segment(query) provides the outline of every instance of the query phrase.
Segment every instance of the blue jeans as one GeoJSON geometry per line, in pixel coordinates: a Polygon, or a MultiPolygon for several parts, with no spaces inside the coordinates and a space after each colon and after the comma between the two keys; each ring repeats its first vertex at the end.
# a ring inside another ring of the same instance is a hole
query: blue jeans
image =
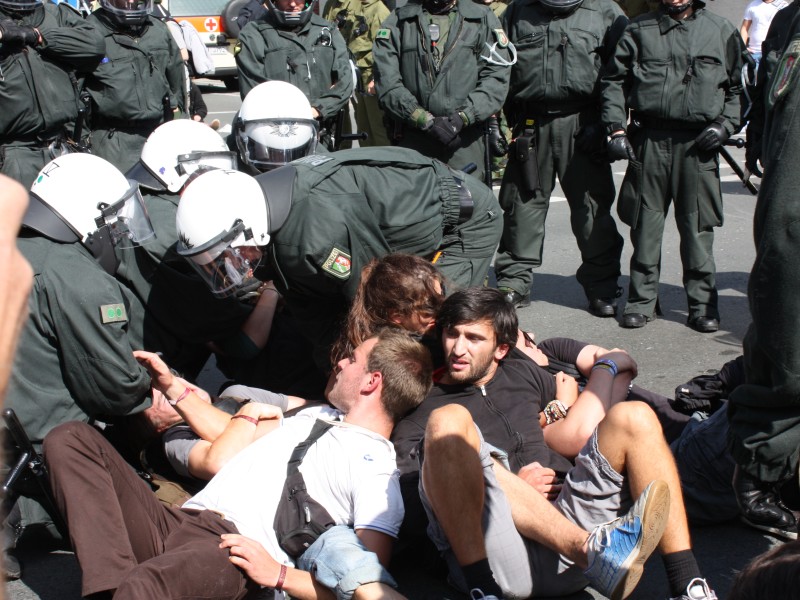
{"type": "Polygon", "coordinates": [[[340,524],[329,529],[318,538],[299,558],[297,564],[298,568],[310,572],[319,583],[334,591],[338,600],[350,600],[357,588],[364,584],[379,582],[396,588],[397,584],[390,574],[380,563],[376,554],[368,550],[361,542],[352,528],[340,524]]]}

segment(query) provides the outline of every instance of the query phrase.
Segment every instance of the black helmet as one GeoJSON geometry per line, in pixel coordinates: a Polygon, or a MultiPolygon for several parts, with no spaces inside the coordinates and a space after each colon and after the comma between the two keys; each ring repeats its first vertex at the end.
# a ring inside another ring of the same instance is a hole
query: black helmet
{"type": "Polygon", "coordinates": [[[153,0],[100,0],[101,7],[106,10],[112,20],[121,25],[134,27],[142,24],[153,11],[153,0]]]}
{"type": "Polygon", "coordinates": [[[269,12],[275,19],[279,26],[287,28],[303,27],[310,19],[314,9],[319,0],[304,0],[304,5],[302,10],[294,12],[280,10],[275,5],[272,0],[266,0],[267,8],[269,12]]]}
{"type": "Polygon", "coordinates": [[[565,14],[571,12],[576,9],[582,4],[583,0],[540,0],[540,3],[551,12],[555,14],[565,14]]]}
{"type": "Polygon", "coordinates": [[[29,12],[42,4],[42,0],[0,0],[0,8],[13,12],[29,12]]]}

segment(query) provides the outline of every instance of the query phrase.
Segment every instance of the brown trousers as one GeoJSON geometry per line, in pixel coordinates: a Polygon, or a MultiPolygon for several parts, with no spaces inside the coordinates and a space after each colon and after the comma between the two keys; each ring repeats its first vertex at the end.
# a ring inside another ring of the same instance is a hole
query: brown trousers
{"type": "Polygon", "coordinates": [[[97,430],[83,423],[71,422],[56,427],[44,440],[44,454],[56,503],[68,526],[71,541],[83,575],[82,592],[83,596],[108,591],[114,593],[115,600],[186,599],[241,599],[255,586],[228,558],[228,551],[219,547],[221,533],[239,533],[235,526],[212,511],[181,510],[163,506],[148,486],[97,430]]]}

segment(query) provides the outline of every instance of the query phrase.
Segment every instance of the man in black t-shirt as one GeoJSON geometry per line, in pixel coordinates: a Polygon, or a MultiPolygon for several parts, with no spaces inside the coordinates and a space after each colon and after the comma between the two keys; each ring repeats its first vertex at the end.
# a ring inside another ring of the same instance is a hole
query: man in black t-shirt
{"type": "Polygon", "coordinates": [[[594,395],[594,405],[608,411],[570,469],[570,462],[547,447],[537,414],[544,408],[547,428],[565,420],[567,409],[559,400],[554,378],[539,366],[510,352],[517,338],[517,315],[496,289],[475,288],[459,291],[446,300],[437,319],[447,362],[428,399],[413,413],[398,424],[393,435],[400,468],[407,476],[414,471],[414,459],[421,463],[420,497],[431,522],[427,532],[449,563],[451,580],[465,591],[479,590],[488,598],[567,595],[589,585],[614,598],[628,597],[637,583],[647,556],[658,546],[664,556],[673,597],[713,598],[692,554],[677,472],[656,416],[641,402],[612,403],[619,387],[626,389],[635,372],[635,364],[622,352],[594,361],[585,390],[594,395]],[[608,557],[622,545],[630,547],[613,561],[608,557]],[[556,472],[567,472],[563,483],[556,472]]]}

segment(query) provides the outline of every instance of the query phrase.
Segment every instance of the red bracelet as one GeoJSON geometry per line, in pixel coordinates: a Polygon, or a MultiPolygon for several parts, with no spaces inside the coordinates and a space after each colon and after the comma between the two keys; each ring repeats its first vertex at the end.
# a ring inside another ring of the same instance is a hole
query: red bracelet
{"type": "Polygon", "coordinates": [[[253,417],[246,415],[240,414],[238,414],[231,417],[231,420],[236,419],[238,418],[243,419],[257,426],[259,420],[253,417]]]}
{"type": "Polygon", "coordinates": [[[280,573],[276,584],[273,589],[277,591],[282,592],[283,590],[282,586],[284,584],[287,572],[287,567],[285,564],[281,564],[280,573]]]}
{"type": "Polygon", "coordinates": [[[189,388],[187,386],[178,398],[174,400],[169,400],[167,397],[167,401],[172,407],[176,406],[179,402],[186,398],[191,392],[192,390],[189,388]]]}

